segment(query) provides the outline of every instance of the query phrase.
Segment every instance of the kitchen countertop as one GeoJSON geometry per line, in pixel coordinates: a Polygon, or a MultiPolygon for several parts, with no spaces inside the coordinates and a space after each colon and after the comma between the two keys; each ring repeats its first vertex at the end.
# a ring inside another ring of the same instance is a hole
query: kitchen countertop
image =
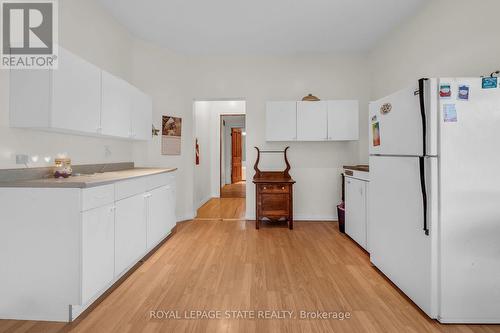
{"type": "Polygon", "coordinates": [[[367,165],[357,165],[353,166],[343,166],[344,169],[357,171],[368,172],[369,172],[369,166],[367,165]]]}
{"type": "Polygon", "coordinates": [[[176,168],[134,168],[125,170],[91,174],[87,175],[74,176],[64,179],[48,178],[28,180],[21,180],[0,182],[0,187],[43,188],[89,188],[113,183],[124,180],[154,175],[176,171],[176,168]]]}

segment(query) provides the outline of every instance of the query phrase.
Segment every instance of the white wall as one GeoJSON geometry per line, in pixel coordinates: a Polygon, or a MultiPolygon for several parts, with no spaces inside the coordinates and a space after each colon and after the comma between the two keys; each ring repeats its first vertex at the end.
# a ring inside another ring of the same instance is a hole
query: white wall
{"type": "MultiPolygon", "coordinates": [[[[134,38],[124,29],[93,0],[60,0],[60,40],[62,45],[108,71],[127,79],[153,97],[154,123],[160,129],[162,114],[183,117],[182,156],[161,156],[159,136],[149,143],[132,144],[125,141],[74,136],[8,128],[8,72],[0,70],[0,168],[16,167],[13,153],[25,153],[52,156],[60,152],[68,152],[76,164],[134,160],[139,165],[150,166],[179,167],[177,212],[180,217],[191,218],[197,201],[202,199],[202,193],[198,196],[193,179],[196,175],[194,163],[193,118],[193,100],[211,100],[221,98],[246,99],[247,161],[247,196],[248,218],[254,218],[254,189],[251,182],[255,157],[254,145],[264,148],[283,148],[286,143],[265,143],[265,101],[270,100],[298,100],[309,92],[325,99],[358,99],[360,103],[360,142],[290,143],[291,172],[297,183],[295,190],[295,218],[326,219],[336,218],[335,205],[340,199],[340,174],[342,165],[367,162],[367,109],[368,101],[391,92],[422,76],[479,76],[500,68],[500,45],[497,41],[500,27],[496,15],[500,10],[500,2],[496,0],[469,1],[465,0],[432,0],[413,17],[404,22],[370,52],[329,55],[308,55],[260,57],[184,57],[134,38]],[[109,145],[113,153],[109,159],[104,156],[104,145],[109,145]]],[[[218,170],[219,156],[217,151],[202,152],[207,147],[200,143],[202,151],[201,160],[209,163],[212,170],[218,170]]],[[[217,183],[210,175],[208,194],[215,195],[219,192],[217,183]]],[[[211,112],[209,122],[211,129],[219,120],[219,115],[211,112]]],[[[219,142],[218,132],[211,132],[209,141],[219,142]]]]}
{"type": "Polygon", "coordinates": [[[194,193],[194,209],[198,208],[211,198],[211,175],[210,170],[211,166],[210,149],[210,102],[195,102],[194,107],[195,128],[194,137],[198,139],[200,150],[200,164],[194,167],[194,180],[195,184],[194,193]]]}
{"type": "Polygon", "coordinates": [[[132,55],[132,71],[133,83],[153,98],[153,122],[156,128],[161,129],[163,115],[182,117],[181,156],[169,156],[161,155],[161,136],[155,137],[152,141],[133,143],[133,158],[137,165],[142,166],[167,167],[178,167],[177,178],[177,217],[182,220],[192,218],[194,214],[193,204],[194,200],[193,183],[194,158],[195,154],[193,136],[193,100],[186,94],[189,78],[186,69],[186,65],[182,57],[147,42],[135,40],[131,49],[132,55]]]}
{"type": "Polygon", "coordinates": [[[477,76],[485,75],[500,69],[500,27],[498,15],[500,11],[500,0],[483,0],[479,1],[461,0],[431,0],[415,16],[407,20],[385,37],[370,54],[371,84],[371,98],[376,99],[408,85],[421,77],[460,76],[477,76]]]}
{"type": "MultiPolygon", "coordinates": [[[[49,156],[53,157],[60,153],[67,153],[72,159],[74,164],[133,161],[131,144],[123,140],[103,139],[71,135],[48,133],[30,130],[9,128],[9,71],[0,69],[0,168],[11,168],[24,167],[15,164],[15,153],[26,153],[30,155],[49,156]],[[106,157],[104,146],[108,146],[112,152],[112,156],[106,157]]],[[[124,78],[130,78],[130,52],[131,38],[128,32],[118,24],[92,0],[87,1],[75,0],[59,1],[59,16],[60,44],[98,66],[124,78]]],[[[41,157],[38,163],[31,163],[30,166],[43,166],[47,165],[41,157]]]]}
{"type": "MultiPolygon", "coordinates": [[[[203,99],[240,97],[246,100],[247,162],[247,217],[252,219],[255,215],[254,206],[253,165],[256,155],[254,146],[265,148],[284,148],[285,143],[265,143],[265,101],[270,100],[298,100],[308,93],[313,93],[324,99],[358,99],[361,105],[360,124],[366,128],[367,108],[369,97],[369,85],[367,58],[361,54],[340,54],[340,55],[269,57],[192,57],[188,59],[190,71],[195,78],[188,87],[190,95],[197,99],[203,99]]],[[[335,205],[340,201],[341,185],[340,173],[343,165],[367,160],[367,153],[360,154],[358,147],[367,147],[367,131],[361,131],[361,141],[355,142],[286,143],[292,147],[290,151],[291,173],[296,181],[294,211],[297,219],[336,219],[335,205]]],[[[218,162],[218,156],[213,156],[218,162]]]]}

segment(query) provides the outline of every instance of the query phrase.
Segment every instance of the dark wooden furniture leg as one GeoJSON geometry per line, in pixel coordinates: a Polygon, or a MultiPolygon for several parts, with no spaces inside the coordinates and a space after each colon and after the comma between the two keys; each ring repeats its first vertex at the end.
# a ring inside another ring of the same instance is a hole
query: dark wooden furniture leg
{"type": "Polygon", "coordinates": [[[288,226],[290,230],[293,230],[293,185],[290,185],[289,202],[289,209],[288,226]]]}

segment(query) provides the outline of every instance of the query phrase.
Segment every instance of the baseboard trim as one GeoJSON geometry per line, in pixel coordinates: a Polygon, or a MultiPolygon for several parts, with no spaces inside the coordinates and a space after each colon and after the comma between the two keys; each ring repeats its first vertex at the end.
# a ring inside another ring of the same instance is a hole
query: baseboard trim
{"type": "MultiPolygon", "coordinates": [[[[320,222],[318,221],[325,222],[336,222],[339,220],[338,219],[337,215],[332,216],[316,215],[294,215],[294,221],[309,222],[320,222]]],[[[255,220],[255,215],[246,215],[245,218],[247,220],[255,220]]]]}
{"type": "Polygon", "coordinates": [[[212,198],[213,198],[212,196],[208,196],[204,198],[198,202],[195,208],[195,210],[197,210],[206,203],[212,198]]]}
{"type": "Polygon", "coordinates": [[[195,212],[191,212],[189,213],[184,215],[178,216],[176,217],[177,221],[177,222],[181,222],[194,219],[196,215],[196,213],[195,212]]]}

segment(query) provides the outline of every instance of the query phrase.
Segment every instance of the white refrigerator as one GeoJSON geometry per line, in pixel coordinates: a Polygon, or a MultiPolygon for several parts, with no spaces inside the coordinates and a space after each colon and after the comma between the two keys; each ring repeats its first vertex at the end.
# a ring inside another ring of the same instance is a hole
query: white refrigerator
{"type": "Polygon", "coordinates": [[[412,86],[370,104],[370,120],[369,140],[370,150],[369,237],[371,262],[381,271],[430,317],[445,323],[500,323],[500,88],[495,78],[441,78],[420,80],[412,86]]]}

